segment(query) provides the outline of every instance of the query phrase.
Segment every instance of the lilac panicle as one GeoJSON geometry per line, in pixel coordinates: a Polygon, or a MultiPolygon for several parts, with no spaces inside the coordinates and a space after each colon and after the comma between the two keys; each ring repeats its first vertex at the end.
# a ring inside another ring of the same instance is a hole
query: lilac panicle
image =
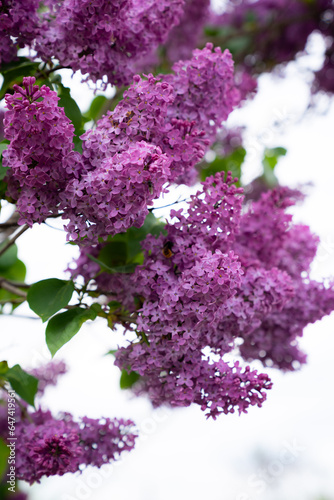
{"type": "Polygon", "coordinates": [[[44,392],[46,387],[50,385],[56,385],[58,381],[58,377],[66,373],[67,372],[67,368],[66,364],[62,361],[52,361],[43,366],[30,370],[29,373],[38,379],[38,394],[41,396],[44,392]]]}
{"type": "Polygon", "coordinates": [[[181,182],[192,183],[196,177],[195,165],[200,161],[221,124],[232,110],[238,99],[238,92],[234,90],[233,73],[233,63],[230,54],[208,44],[204,49],[194,51],[192,59],[174,65],[175,74],[155,77],[148,75],[144,78],[136,75],[133,83],[125,93],[123,100],[111,111],[99,120],[95,129],[87,131],[83,136],[83,176],[71,179],[61,194],[63,217],[71,220],[66,227],[70,239],[89,245],[96,244],[99,239],[124,231],[132,226],[138,227],[142,225],[148,212],[147,206],[163,192],[168,182],[181,182]]]}
{"type": "Polygon", "coordinates": [[[165,45],[167,56],[170,61],[175,62],[179,60],[184,60],[189,58],[194,48],[199,46],[202,37],[204,25],[210,17],[210,0],[185,0],[184,12],[180,20],[180,23],[171,30],[165,45]]]}
{"type": "Polygon", "coordinates": [[[170,30],[178,23],[183,12],[183,0],[115,0],[111,2],[106,0],[65,0],[58,3],[46,16],[44,27],[37,38],[36,49],[41,59],[47,61],[54,57],[64,66],[68,66],[75,71],[79,70],[94,82],[102,78],[113,85],[128,85],[140,64],[140,59],[151,53],[160,44],[164,43],[170,30]]]}
{"type": "Polygon", "coordinates": [[[334,8],[332,0],[301,1],[297,0],[241,0],[237,2],[227,1],[224,14],[211,16],[211,25],[222,31],[227,28],[226,40],[222,40],[228,47],[231,33],[232,37],[238,35],[247,37],[247,50],[236,51],[235,58],[238,69],[257,75],[267,70],[271,71],[276,67],[293,60],[299,55],[307,52],[307,42],[310,35],[314,32],[320,33],[323,37],[326,45],[326,52],[323,67],[314,73],[313,92],[321,90],[333,94],[334,55],[334,31],[333,26],[334,8]]]}
{"type": "Polygon", "coordinates": [[[35,77],[25,77],[22,86],[14,85],[14,95],[6,94],[6,106],[8,110],[4,116],[5,138],[11,141],[8,148],[3,154],[3,165],[10,168],[8,176],[8,193],[17,203],[17,209],[21,216],[19,224],[28,223],[31,227],[34,222],[43,222],[48,216],[58,213],[59,195],[65,188],[68,181],[72,176],[77,177],[81,167],[80,155],[73,151],[73,143],[74,127],[66,116],[63,108],[58,107],[58,99],[57,94],[45,85],[40,88],[35,85],[35,77]]]}
{"type": "Polygon", "coordinates": [[[224,361],[224,355],[236,349],[245,361],[257,359],[267,366],[274,366],[284,370],[294,370],[307,358],[298,348],[298,339],[306,325],[319,319],[334,310],[334,285],[325,286],[308,278],[309,267],[315,254],[318,240],[305,226],[293,225],[291,216],[285,210],[301,197],[301,193],[280,187],[263,195],[259,202],[254,203],[242,214],[240,191],[233,186],[231,177],[216,174],[215,178],[207,178],[203,185],[203,192],[192,197],[187,216],[181,210],[170,212],[178,220],[166,226],[167,236],[148,236],[143,243],[145,254],[144,264],[137,267],[133,277],[136,292],[141,298],[142,305],[137,312],[136,324],[138,339],[125,348],[120,348],[116,356],[117,367],[137,371],[142,379],[133,387],[136,394],[147,393],[155,406],[165,403],[175,406],[186,406],[196,402],[212,417],[235,410],[246,411],[249,405],[261,405],[270,386],[269,376],[246,370],[243,379],[235,365],[224,361]]]}
{"type": "Polygon", "coordinates": [[[16,58],[18,47],[22,48],[26,45],[30,45],[38,34],[39,28],[39,20],[37,10],[39,6],[40,0],[0,0],[0,65],[10,62],[16,58]]]}
{"type": "Polygon", "coordinates": [[[139,227],[143,224],[148,211],[147,206],[152,204],[153,199],[159,197],[168,178],[170,161],[160,148],[145,142],[139,142],[131,146],[127,150],[101,162],[100,166],[89,172],[79,180],[75,179],[67,184],[66,188],[61,197],[65,206],[64,213],[64,218],[70,218],[70,223],[65,226],[72,240],[79,238],[85,238],[85,243],[96,243],[98,237],[102,238],[122,232],[132,226],[139,227]]]}
{"type": "MultiPolygon", "coordinates": [[[[16,451],[16,477],[31,484],[39,482],[44,476],[48,477],[81,471],[83,467],[88,465],[100,467],[104,464],[117,460],[123,451],[131,451],[134,447],[137,435],[135,431],[133,422],[129,420],[104,418],[94,419],[84,417],[76,421],[70,413],[60,414],[58,418],[54,418],[51,413],[40,408],[33,412],[23,404],[16,406],[15,415],[15,435],[19,445],[16,451]]],[[[8,412],[2,413],[0,404],[0,438],[6,438],[8,430],[8,412]]]]}

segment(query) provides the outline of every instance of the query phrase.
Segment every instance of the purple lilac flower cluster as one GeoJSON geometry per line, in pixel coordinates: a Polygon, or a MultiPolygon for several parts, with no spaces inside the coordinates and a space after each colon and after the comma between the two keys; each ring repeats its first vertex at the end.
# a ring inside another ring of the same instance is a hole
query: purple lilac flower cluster
{"type": "Polygon", "coordinates": [[[121,153],[116,153],[113,157],[105,159],[94,171],[90,171],[79,180],[75,179],[68,183],[65,190],[61,197],[65,206],[64,218],[69,218],[70,222],[65,228],[68,232],[68,236],[73,240],[79,238],[85,238],[86,242],[96,242],[98,237],[105,238],[124,231],[131,226],[139,227],[143,224],[148,211],[147,206],[152,204],[152,200],[159,197],[169,176],[169,158],[161,152],[160,148],[142,141],[129,146],[127,150],[121,153]]]}
{"type": "MultiPolygon", "coordinates": [[[[179,24],[171,30],[167,41],[165,44],[166,57],[172,62],[189,58],[194,48],[203,45],[204,33],[204,26],[209,23],[212,18],[214,23],[216,18],[210,8],[210,1],[206,0],[186,0],[184,9],[184,13],[179,24]]],[[[241,68],[237,70],[235,77],[235,86],[240,93],[239,102],[253,95],[257,87],[257,82],[245,68],[241,68]]]]}
{"type": "Polygon", "coordinates": [[[80,70],[95,82],[105,76],[108,82],[116,85],[129,84],[139,64],[140,59],[151,53],[153,49],[165,41],[170,30],[178,23],[183,12],[183,0],[117,0],[112,2],[105,0],[66,0],[58,3],[47,13],[44,25],[36,42],[36,49],[39,56],[45,61],[51,60],[54,56],[64,66],[69,67],[75,71],[80,70]]]}
{"type": "Polygon", "coordinates": [[[333,24],[334,8],[332,0],[318,0],[310,2],[295,0],[243,0],[236,2],[228,2],[224,14],[211,17],[211,22],[222,34],[222,45],[227,47],[234,37],[238,36],[247,40],[247,51],[241,50],[240,54],[235,53],[237,65],[248,71],[258,73],[272,68],[279,64],[293,60],[298,54],[305,51],[306,43],[310,34],[315,31],[320,32],[325,38],[327,50],[323,68],[315,74],[314,91],[323,90],[333,92],[333,82],[334,60],[333,55],[334,39],[333,24]],[[226,34],[223,33],[226,27],[226,34]]]}
{"type": "MultiPolygon", "coordinates": [[[[117,293],[121,297],[126,291],[140,298],[137,311],[132,310],[133,326],[136,330],[138,339],[116,353],[116,363],[120,368],[137,372],[142,376],[133,390],[138,394],[147,393],[155,406],[165,403],[175,406],[186,406],[195,402],[214,419],[220,412],[246,411],[249,405],[261,405],[271,384],[267,374],[260,374],[224,359],[225,354],[237,351],[245,361],[257,359],[267,366],[274,366],[284,370],[294,370],[307,358],[298,348],[298,337],[302,335],[305,326],[316,321],[334,309],[334,285],[327,286],[309,279],[309,269],[316,252],[318,240],[306,226],[292,224],[292,216],[285,211],[303,196],[299,192],[284,188],[278,188],[262,195],[260,200],[249,205],[246,211],[242,211],[242,189],[236,188],[230,175],[226,178],[220,173],[203,183],[203,190],[191,198],[187,216],[180,210],[170,212],[177,221],[166,226],[167,235],[148,236],[142,245],[145,252],[144,264],[137,267],[133,275],[124,279],[123,293],[121,289],[122,275],[117,276],[117,293]]],[[[91,265],[82,254],[78,272],[88,279],[93,278],[91,265]]],[[[96,278],[100,280],[104,274],[104,292],[114,294],[114,276],[103,273],[96,278]]]]}
{"type": "Polygon", "coordinates": [[[67,368],[66,364],[62,361],[52,361],[47,364],[37,368],[30,370],[30,374],[38,379],[38,395],[42,396],[44,392],[46,387],[50,385],[55,386],[58,381],[58,377],[66,373],[67,373],[67,368]]]}
{"type": "Polygon", "coordinates": [[[240,101],[240,96],[234,85],[233,68],[233,60],[229,51],[222,52],[219,46],[215,48],[209,42],[203,50],[195,49],[190,60],[177,62],[172,67],[174,74],[165,75],[164,80],[172,85],[176,96],[173,105],[168,111],[168,117],[195,123],[199,130],[205,132],[207,139],[214,140],[217,132],[223,121],[225,121],[232,110],[240,101]]]}
{"type": "Polygon", "coordinates": [[[180,19],[180,23],[171,30],[165,44],[166,54],[169,60],[173,62],[183,59],[188,59],[191,55],[194,47],[199,47],[203,32],[203,28],[206,22],[210,17],[210,0],[185,0],[184,13],[180,19]]]}
{"type": "Polygon", "coordinates": [[[33,39],[37,36],[39,24],[39,19],[37,14],[37,10],[41,0],[0,0],[0,65],[10,62],[16,58],[18,47],[23,47],[32,43],[33,39]]]}
{"type": "Polygon", "coordinates": [[[303,334],[303,330],[309,323],[313,323],[332,311],[334,304],[334,292],[332,282],[328,286],[309,279],[310,266],[315,256],[319,239],[312,234],[307,226],[292,224],[292,216],[284,211],[301,197],[300,193],[284,188],[277,188],[262,195],[258,202],[252,203],[251,208],[241,219],[240,231],[235,248],[245,269],[253,269],[260,265],[266,269],[270,269],[274,266],[286,272],[291,277],[292,295],[279,311],[272,311],[267,315],[259,326],[243,336],[244,342],[240,348],[242,356],[248,360],[260,358],[263,363],[269,366],[275,366],[283,370],[293,370],[306,360],[306,356],[298,349],[297,340],[303,334]]]}
{"type": "Polygon", "coordinates": [[[4,156],[4,166],[10,166],[8,194],[16,201],[21,216],[20,223],[42,222],[50,215],[62,209],[63,217],[71,221],[66,227],[71,239],[84,239],[86,244],[97,243],[99,237],[103,238],[125,230],[129,227],[142,225],[148,212],[147,206],[162,193],[167,182],[193,182],[196,177],[195,167],[216,135],[218,128],[238,102],[239,94],[234,88],[233,75],[233,62],[228,51],[222,52],[209,44],[202,50],[195,50],[192,59],[174,65],[174,74],[155,77],[149,74],[145,80],[137,75],[119,104],[98,122],[96,129],[90,130],[83,135],[83,155],[73,151],[73,127],[61,108],[57,106],[58,96],[46,86],[39,89],[33,77],[24,79],[23,87],[15,86],[15,95],[7,95],[7,111],[5,121],[5,136],[12,141],[4,156]]]}
{"type": "Polygon", "coordinates": [[[260,375],[248,368],[243,372],[238,363],[228,364],[222,356],[234,348],[236,338],[241,336],[242,331],[250,328],[249,323],[258,326],[265,315],[272,310],[279,310],[291,295],[291,281],[287,274],[277,269],[266,270],[260,267],[245,272],[238,257],[232,249],[237,234],[241,216],[242,190],[235,187],[230,175],[225,180],[222,172],[203,182],[203,191],[192,197],[187,217],[180,211],[172,211],[171,216],[179,219],[176,223],[166,226],[168,236],[148,237],[144,243],[145,257],[144,265],[137,268],[134,277],[137,293],[146,298],[137,318],[137,333],[144,332],[147,342],[134,342],[128,347],[119,350],[116,356],[116,364],[125,369],[130,367],[143,377],[136,392],[147,392],[155,406],[166,402],[174,406],[184,406],[196,402],[214,418],[221,412],[246,411],[249,405],[261,405],[265,397],[265,390],[272,386],[266,374],[260,375]],[[167,244],[172,254],[168,259],[162,250],[167,244]],[[235,325],[232,331],[225,326],[233,317],[235,325]]]}
{"type": "MultiPolygon", "coordinates": [[[[57,419],[48,411],[40,407],[32,411],[25,402],[20,400],[15,409],[15,435],[19,444],[16,455],[16,478],[30,483],[39,482],[43,476],[63,475],[68,472],[73,472],[81,471],[83,467],[88,465],[100,467],[104,464],[117,460],[123,451],[131,451],[134,447],[137,435],[132,420],[103,418],[93,419],[84,417],[76,421],[70,413],[60,414],[57,419]]],[[[39,377],[39,386],[38,397],[42,396],[46,385],[50,384],[54,385],[56,378],[66,370],[63,362],[52,362],[29,372],[34,375],[39,377]]],[[[8,418],[6,406],[0,404],[0,438],[6,438],[8,429],[8,418]]],[[[0,390],[0,399],[6,400],[6,393],[0,390]]]]}
{"type": "Polygon", "coordinates": [[[25,77],[23,81],[23,86],[14,85],[14,95],[6,94],[6,106],[8,110],[4,115],[5,139],[11,140],[8,148],[3,154],[3,165],[10,168],[8,176],[8,193],[17,203],[17,209],[21,216],[19,224],[28,223],[31,227],[34,222],[42,222],[50,215],[58,212],[58,207],[60,200],[59,195],[65,188],[70,178],[79,176],[79,172],[82,168],[80,155],[73,151],[73,143],[74,127],[66,116],[63,108],[58,107],[58,98],[56,92],[51,91],[49,87],[34,85],[35,77],[25,77]]]}
{"type": "Polygon", "coordinates": [[[130,143],[146,140],[159,147],[171,160],[169,181],[190,184],[196,179],[196,172],[194,167],[204,155],[208,146],[214,139],[219,127],[239,101],[239,94],[234,87],[233,74],[233,62],[229,51],[222,53],[219,48],[214,49],[210,43],[203,50],[194,50],[192,59],[180,62],[173,66],[173,74],[154,77],[148,74],[147,81],[138,76],[134,76],[134,82],[124,94],[124,99],[118,104],[113,112],[109,112],[99,121],[95,130],[91,130],[84,134],[83,155],[86,163],[95,166],[105,158],[128,149],[130,143]]]}
{"type": "Polygon", "coordinates": [[[29,414],[29,419],[22,417],[16,425],[16,435],[21,448],[17,454],[16,472],[18,479],[27,481],[31,484],[39,481],[44,476],[63,475],[68,472],[75,472],[82,470],[82,466],[92,465],[99,467],[105,464],[118,459],[122,452],[133,450],[136,436],[132,421],[119,419],[92,419],[84,417],[76,423],[70,414],[60,415],[60,419],[55,419],[50,412],[39,409],[37,411],[29,414]]]}

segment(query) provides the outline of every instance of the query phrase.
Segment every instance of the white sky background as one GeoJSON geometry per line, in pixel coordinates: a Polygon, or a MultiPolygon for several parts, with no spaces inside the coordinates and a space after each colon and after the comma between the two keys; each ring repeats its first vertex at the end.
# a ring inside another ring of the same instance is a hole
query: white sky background
{"type": "MultiPolygon", "coordinates": [[[[108,329],[103,320],[88,324],[56,355],[70,364],[71,373],[61,378],[57,388],[50,388],[44,401],[55,413],[61,409],[77,415],[133,418],[142,432],[138,447],[116,466],[105,466],[102,472],[91,468],[81,475],[68,474],[62,477],[49,478],[30,488],[23,482],[22,487],[29,491],[31,500],[168,500],[213,498],[217,500],[309,500],[334,500],[334,449],[333,426],[334,416],[333,387],[334,315],[306,328],[301,344],[309,357],[309,363],[299,372],[283,375],[276,370],[268,370],[275,384],[262,409],[251,408],[248,415],[221,416],[217,421],[207,421],[197,405],[186,409],[153,411],[146,398],[134,398],[118,389],[119,370],[113,366],[113,359],[103,354],[115,346],[119,337],[108,329]],[[295,450],[293,455],[285,452],[287,446],[295,450]]],[[[322,242],[314,268],[314,277],[334,275],[334,198],[333,137],[334,107],[332,102],[324,100],[325,114],[310,113],[303,117],[309,98],[307,86],[294,65],[289,65],[289,79],[281,80],[266,76],[261,77],[258,96],[244,109],[233,112],[230,122],[248,125],[247,142],[249,151],[245,179],[251,180],[257,173],[264,146],[285,146],[288,150],[287,156],[281,159],[276,171],[281,183],[293,187],[311,180],[314,185],[306,202],[295,210],[296,221],[306,223],[321,236],[322,242]]],[[[65,233],[43,226],[35,226],[19,239],[19,257],[27,263],[28,271],[27,281],[32,282],[51,277],[61,277],[75,249],[65,243],[65,233]]],[[[44,342],[44,327],[40,321],[1,317],[1,358],[8,359],[10,364],[19,363],[26,369],[51,359],[44,342]]],[[[75,84],[73,79],[73,95],[85,111],[91,98],[83,93],[84,85],[75,84]]],[[[17,310],[17,314],[32,314],[23,306],[17,310]]],[[[321,45],[315,40],[314,51],[321,51],[321,45]]]]}

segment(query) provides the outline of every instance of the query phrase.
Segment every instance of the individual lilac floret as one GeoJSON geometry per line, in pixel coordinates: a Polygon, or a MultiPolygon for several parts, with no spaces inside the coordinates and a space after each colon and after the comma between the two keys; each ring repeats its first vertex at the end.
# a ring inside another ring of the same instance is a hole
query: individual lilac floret
{"type": "Polygon", "coordinates": [[[101,0],[65,0],[57,5],[46,17],[44,28],[37,40],[36,48],[39,56],[46,61],[54,57],[59,60],[61,66],[67,66],[75,71],[80,70],[95,82],[106,77],[109,83],[118,85],[129,84],[140,63],[140,59],[151,53],[156,48],[165,41],[170,30],[178,23],[183,12],[183,0],[101,0]]]}
{"type": "Polygon", "coordinates": [[[40,396],[44,393],[46,387],[50,385],[55,386],[58,381],[58,377],[66,373],[67,373],[67,368],[66,364],[62,361],[52,361],[47,364],[29,371],[29,373],[38,379],[38,392],[40,396]]]}
{"type": "Polygon", "coordinates": [[[98,239],[126,231],[131,226],[139,227],[143,224],[148,211],[147,206],[152,204],[152,200],[159,197],[168,178],[170,161],[168,157],[162,153],[160,148],[145,142],[136,142],[125,151],[102,161],[100,166],[89,172],[79,180],[75,179],[68,183],[62,197],[65,208],[63,217],[71,219],[66,228],[71,239],[84,238],[86,244],[97,243],[98,239]]]}
{"type": "Polygon", "coordinates": [[[8,110],[4,115],[5,139],[11,140],[8,148],[3,154],[3,165],[10,168],[8,176],[8,193],[17,203],[17,209],[21,216],[19,224],[28,223],[31,227],[34,222],[42,222],[52,214],[58,213],[59,195],[64,189],[70,178],[77,177],[82,167],[79,154],[73,151],[73,143],[74,127],[66,116],[63,108],[58,107],[58,98],[56,93],[46,86],[38,87],[35,83],[35,77],[28,77],[23,79],[23,86],[14,85],[14,95],[6,94],[6,106],[8,110]]]}
{"type": "Polygon", "coordinates": [[[17,52],[18,46],[21,48],[32,43],[33,39],[37,35],[39,26],[39,20],[37,10],[41,0],[0,0],[0,65],[10,62],[17,57],[17,52]]]}

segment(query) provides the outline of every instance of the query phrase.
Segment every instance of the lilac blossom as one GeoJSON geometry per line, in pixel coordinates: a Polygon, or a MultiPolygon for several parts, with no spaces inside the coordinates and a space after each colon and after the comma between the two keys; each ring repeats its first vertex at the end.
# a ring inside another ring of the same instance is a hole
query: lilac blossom
{"type": "Polygon", "coordinates": [[[143,224],[148,211],[147,206],[152,204],[153,199],[159,197],[168,178],[170,161],[168,157],[162,153],[160,148],[145,142],[137,142],[125,151],[103,161],[94,170],[89,172],[79,180],[75,179],[67,184],[65,191],[61,196],[65,208],[63,218],[70,218],[70,223],[65,226],[72,240],[79,238],[85,238],[85,243],[96,243],[98,237],[102,238],[122,232],[132,226],[139,227],[143,224]]]}
{"type": "Polygon", "coordinates": [[[140,60],[165,41],[170,30],[178,23],[183,12],[183,0],[126,0],[107,1],[89,0],[65,0],[56,4],[45,17],[44,28],[37,38],[36,49],[42,60],[47,61],[54,57],[59,61],[62,66],[71,67],[74,71],[79,70],[94,82],[105,77],[109,83],[121,85],[130,83],[140,60]]]}
{"type": "MultiPolygon", "coordinates": [[[[119,459],[122,452],[131,451],[134,447],[137,435],[132,420],[102,418],[94,419],[83,417],[76,421],[70,413],[59,414],[57,419],[48,411],[41,408],[33,411],[22,401],[20,405],[16,405],[15,414],[16,423],[15,428],[15,434],[20,445],[16,452],[16,475],[17,479],[26,481],[31,484],[38,482],[45,476],[63,475],[69,472],[74,473],[89,465],[98,467],[119,459]]],[[[0,412],[0,437],[6,438],[8,429],[8,418],[7,413],[0,412]]],[[[37,373],[42,373],[40,368],[37,373]]]]}
{"type": "Polygon", "coordinates": [[[37,36],[39,28],[39,20],[37,10],[41,0],[0,0],[0,65],[10,62],[16,58],[18,49],[31,44],[34,38],[37,36]]]}
{"type": "Polygon", "coordinates": [[[23,81],[23,86],[14,85],[14,95],[6,94],[6,106],[8,110],[4,115],[5,139],[11,140],[8,148],[3,154],[3,165],[10,168],[8,175],[8,193],[17,203],[17,209],[20,214],[19,224],[28,223],[31,227],[34,222],[43,222],[48,216],[58,213],[59,199],[60,192],[64,190],[70,178],[77,177],[82,168],[80,155],[73,151],[74,127],[66,116],[63,108],[58,107],[58,98],[55,92],[45,85],[40,88],[35,83],[35,77],[25,77],[23,81]]]}
{"type": "Polygon", "coordinates": [[[30,370],[30,374],[38,379],[38,394],[41,396],[44,392],[46,387],[50,385],[55,386],[58,381],[58,377],[66,373],[67,373],[67,367],[64,361],[54,361],[54,360],[37,368],[30,370]]]}
{"type": "Polygon", "coordinates": [[[148,75],[146,80],[136,75],[133,83],[125,93],[122,101],[118,104],[113,112],[109,112],[98,123],[96,129],[86,132],[83,137],[83,157],[88,169],[97,165],[105,158],[127,149],[131,143],[145,140],[158,146],[171,159],[170,172],[170,181],[192,183],[196,177],[195,166],[203,156],[209,145],[215,138],[217,131],[239,100],[239,92],[234,88],[233,71],[233,62],[228,51],[223,52],[209,44],[203,49],[194,51],[192,59],[178,63],[173,66],[174,74],[154,76],[148,75]]]}
{"type": "Polygon", "coordinates": [[[184,60],[189,58],[194,48],[199,46],[202,38],[203,30],[205,23],[210,17],[210,0],[185,0],[184,12],[180,20],[180,23],[171,30],[165,45],[166,54],[168,59],[173,62],[180,60],[184,60]]]}
{"type": "Polygon", "coordinates": [[[265,365],[278,367],[284,370],[293,369],[305,361],[305,356],[298,348],[298,339],[306,325],[329,313],[334,308],[334,291],[332,285],[326,286],[305,278],[316,251],[318,240],[306,226],[293,225],[292,216],[285,211],[302,197],[301,193],[285,188],[278,188],[263,195],[259,202],[251,203],[246,211],[242,211],[242,189],[234,186],[232,177],[220,173],[204,181],[202,191],[191,197],[187,214],[172,209],[173,221],[166,225],[167,235],[147,236],[142,245],[145,254],[144,264],[137,267],[133,275],[115,277],[104,273],[94,276],[97,271],[83,254],[79,259],[77,272],[104,285],[104,294],[121,298],[126,294],[134,297],[126,303],[132,305],[132,322],[138,337],[127,346],[120,348],[116,355],[116,363],[120,368],[137,372],[141,377],[133,389],[136,394],[146,393],[154,405],[187,406],[195,402],[212,417],[237,410],[242,413],[251,405],[261,405],[271,384],[268,376],[224,359],[225,354],[237,351],[245,361],[259,359],[265,365]],[[133,308],[137,296],[137,309],[133,308]]]}
{"type": "Polygon", "coordinates": [[[236,50],[234,55],[237,67],[249,73],[258,74],[295,59],[300,54],[306,52],[306,44],[311,33],[318,32],[323,36],[326,44],[326,52],[323,68],[316,72],[313,87],[314,91],[325,90],[323,91],[333,93],[333,73],[334,63],[333,54],[334,40],[333,23],[334,9],[332,0],[318,0],[310,2],[295,0],[291,1],[285,0],[242,0],[236,3],[231,1],[227,3],[225,12],[220,16],[211,15],[211,25],[217,29],[219,33],[218,37],[223,47],[233,45],[234,40],[246,40],[247,47],[236,50]]]}

